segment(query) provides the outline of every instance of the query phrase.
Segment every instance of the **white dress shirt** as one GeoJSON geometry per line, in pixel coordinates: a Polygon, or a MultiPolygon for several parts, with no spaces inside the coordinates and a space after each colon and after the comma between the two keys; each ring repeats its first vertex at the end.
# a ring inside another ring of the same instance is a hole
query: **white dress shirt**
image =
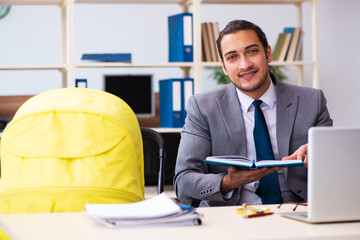
{"type": "MultiPolygon", "coordinates": [[[[260,98],[263,102],[260,106],[263,112],[265,118],[271,141],[273,151],[275,159],[279,158],[277,141],[276,130],[276,96],[275,87],[272,82],[271,83],[267,91],[260,98]]],[[[254,100],[237,89],[237,92],[241,106],[246,132],[247,148],[247,158],[256,160],[256,153],[254,140],[253,136],[254,122],[254,113],[255,109],[252,104],[254,100]]],[[[240,204],[246,203],[247,204],[258,205],[262,204],[261,198],[255,193],[259,183],[258,181],[244,185],[243,188],[240,200],[240,204]]],[[[282,193],[290,190],[286,182],[286,171],[282,170],[278,171],[278,175],[280,187],[282,193]]],[[[228,199],[232,196],[233,190],[224,196],[225,199],[228,199]]]]}

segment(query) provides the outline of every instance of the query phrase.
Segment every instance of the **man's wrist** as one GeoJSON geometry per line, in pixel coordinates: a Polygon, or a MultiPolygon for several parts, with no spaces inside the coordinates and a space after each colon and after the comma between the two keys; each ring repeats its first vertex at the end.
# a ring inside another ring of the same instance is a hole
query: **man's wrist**
{"type": "Polygon", "coordinates": [[[220,190],[223,196],[227,195],[229,192],[233,191],[234,188],[231,187],[229,183],[229,176],[226,174],[222,179],[220,190]]]}
{"type": "Polygon", "coordinates": [[[228,200],[232,197],[234,190],[231,190],[231,191],[225,194],[223,194],[223,198],[226,200],[228,200]]]}

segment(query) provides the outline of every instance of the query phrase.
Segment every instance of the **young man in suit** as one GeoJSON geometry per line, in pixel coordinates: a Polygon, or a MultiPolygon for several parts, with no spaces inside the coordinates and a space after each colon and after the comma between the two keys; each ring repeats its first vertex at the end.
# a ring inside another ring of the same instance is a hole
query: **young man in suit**
{"type": "Polygon", "coordinates": [[[223,71],[230,78],[231,83],[209,91],[202,92],[191,97],[187,106],[187,118],[182,131],[175,172],[174,184],[177,195],[180,200],[191,198],[201,200],[200,206],[255,204],[286,202],[299,202],[307,199],[307,139],[308,129],[313,126],[332,126],[332,121],[326,106],[326,100],[321,90],[302,87],[280,82],[272,72],[269,64],[272,60],[272,53],[264,33],[256,24],[243,20],[234,20],[228,24],[220,34],[217,43],[223,71]],[[303,159],[305,167],[280,168],[276,167],[253,170],[243,170],[233,166],[228,167],[207,164],[203,161],[207,156],[224,155],[241,155],[253,159],[257,159],[254,138],[254,113],[255,109],[253,102],[259,98],[262,102],[260,106],[265,119],[271,143],[274,159],[303,159]],[[260,179],[273,173],[277,173],[276,179],[281,200],[272,202],[264,202],[257,191],[259,187],[260,179]]]}

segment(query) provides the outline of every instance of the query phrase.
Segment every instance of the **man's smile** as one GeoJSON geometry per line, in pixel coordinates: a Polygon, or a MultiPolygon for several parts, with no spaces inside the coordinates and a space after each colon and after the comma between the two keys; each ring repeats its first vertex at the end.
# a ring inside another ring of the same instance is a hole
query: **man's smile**
{"type": "Polygon", "coordinates": [[[252,71],[243,72],[239,74],[239,78],[240,77],[246,80],[250,80],[257,72],[256,70],[252,70],[252,71]]]}

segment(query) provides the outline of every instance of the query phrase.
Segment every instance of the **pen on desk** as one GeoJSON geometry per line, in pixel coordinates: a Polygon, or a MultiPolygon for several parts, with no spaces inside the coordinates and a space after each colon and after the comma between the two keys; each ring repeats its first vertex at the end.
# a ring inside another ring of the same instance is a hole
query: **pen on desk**
{"type": "Polygon", "coordinates": [[[264,216],[268,215],[272,215],[273,213],[274,212],[271,212],[267,213],[260,213],[248,215],[243,216],[246,218],[251,218],[264,216]]]}

